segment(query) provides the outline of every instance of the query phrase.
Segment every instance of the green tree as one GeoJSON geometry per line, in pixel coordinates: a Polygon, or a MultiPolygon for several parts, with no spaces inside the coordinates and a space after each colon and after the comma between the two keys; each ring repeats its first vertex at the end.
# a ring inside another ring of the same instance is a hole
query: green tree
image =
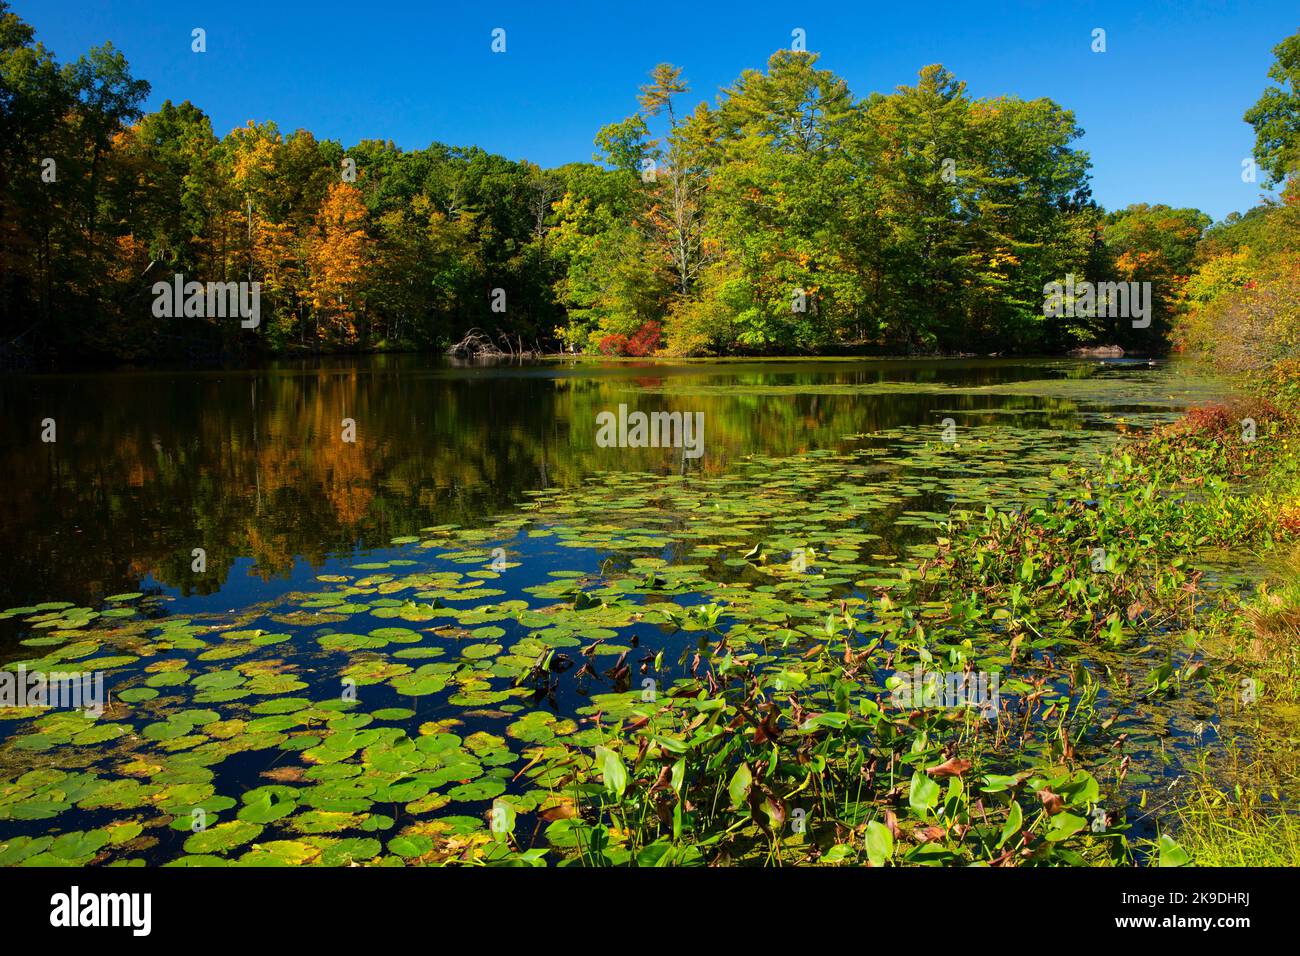
{"type": "Polygon", "coordinates": [[[1256,134],[1255,156],[1260,168],[1267,173],[1271,184],[1280,182],[1300,169],[1300,31],[1273,47],[1275,59],[1267,74],[1277,85],[1268,86],[1259,99],[1245,114],[1245,120],[1254,127],[1256,134]]]}

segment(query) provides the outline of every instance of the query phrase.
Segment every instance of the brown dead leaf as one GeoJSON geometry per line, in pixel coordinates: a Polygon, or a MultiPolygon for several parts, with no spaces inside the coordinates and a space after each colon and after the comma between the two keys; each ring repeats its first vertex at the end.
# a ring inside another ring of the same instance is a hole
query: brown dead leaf
{"type": "Polygon", "coordinates": [[[262,771],[261,776],[265,777],[280,783],[296,783],[305,779],[305,768],[299,767],[286,766],[277,767],[262,771]]]}
{"type": "Polygon", "coordinates": [[[970,769],[972,765],[970,761],[960,757],[953,757],[942,764],[927,769],[927,773],[935,777],[960,777],[970,769]]]}
{"type": "Polygon", "coordinates": [[[1045,788],[1037,792],[1043,804],[1044,808],[1049,815],[1054,815],[1062,811],[1065,805],[1062,797],[1056,794],[1049,789],[1045,788]]]}
{"type": "Polygon", "coordinates": [[[558,820],[577,818],[578,814],[576,806],[570,799],[558,799],[549,805],[543,805],[538,814],[541,818],[549,822],[554,822],[558,820]]]}
{"type": "Polygon", "coordinates": [[[944,838],[944,830],[936,825],[923,828],[918,828],[913,831],[913,836],[918,843],[924,843],[944,838]]]}

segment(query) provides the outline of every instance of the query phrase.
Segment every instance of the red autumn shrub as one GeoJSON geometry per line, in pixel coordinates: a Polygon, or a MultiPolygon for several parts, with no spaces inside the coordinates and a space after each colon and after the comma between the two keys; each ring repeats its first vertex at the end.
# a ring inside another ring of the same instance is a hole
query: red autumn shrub
{"type": "Polygon", "coordinates": [[[643,357],[652,355],[662,347],[662,328],[660,323],[654,320],[648,320],[640,325],[631,335],[613,334],[606,336],[599,341],[598,349],[602,354],[624,356],[643,357]]]}
{"type": "Polygon", "coordinates": [[[1281,412],[1270,400],[1255,397],[1226,404],[1215,403],[1189,409],[1184,418],[1165,429],[1167,433],[1214,440],[1240,440],[1232,438],[1241,432],[1244,419],[1250,418],[1260,426],[1281,417],[1281,412]]]}
{"type": "Polygon", "coordinates": [[[1272,439],[1283,431],[1294,431],[1295,422],[1272,402],[1265,398],[1248,396],[1226,404],[1216,403],[1189,409],[1184,417],[1172,423],[1154,428],[1139,440],[1125,447],[1135,460],[1157,461],[1161,467],[1172,466],[1185,475],[1193,475],[1208,469],[1226,476],[1241,476],[1268,465],[1285,447],[1272,439]]]}
{"type": "Polygon", "coordinates": [[[650,356],[660,349],[662,341],[662,328],[660,323],[654,320],[648,320],[639,327],[626,341],[626,354],[632,356],[650,356]]]}
{"type": "Polygon", "coordinates": [[[609,355],[623,355],[627,354],[628,342],[628,337],[620,334],[612,334],[601,339],[598,344],[598,349],[602,354],[609,355]]]}
{"type": "Polygon", "coordinates": [[[1205,435],[1209,437],[1217,437],[1236,424],[1225,405],[1219,403],[1191,408],[1187,411],[1183,431],[1196,435],[1205,435]]]}

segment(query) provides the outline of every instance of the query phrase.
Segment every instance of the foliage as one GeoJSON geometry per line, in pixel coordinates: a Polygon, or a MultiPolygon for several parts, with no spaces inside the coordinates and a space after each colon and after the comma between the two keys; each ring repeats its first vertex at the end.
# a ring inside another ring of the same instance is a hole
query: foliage
{"type": "Polygon", "coordinates": [[[1274,47],[1276,59],[1268,75],[1281,86],[1269,86],[1245,117],[1256,129],[1255,160],[1273,183],[1286,183],[1279,199],[1267,199],[1244,215],[1233,214],[1206,232],[1197,249],[1195,271],[1185,286],[1191,310],[1178,324],[1178,335],[1184,346],[1197,351],[1228,372],[1246,375],[1290,394],[1296,388],[1297,337],[1300,333],[1300,184],[1297,169],[1300,140],[1300,32],[1274,47]]]}
{"type": "Polygon", "coordinates": [[[1256,134],[1255,155],[1260,167],[1275,184],[1300,171],[1300,31],[1273,47],[1275,59],[1267,74],[1277,85],[1268,86],[1257,102],[1245,113],[1245,120],[1254,127],[1256,134]]]}
{"type": "Polygon", "coordinates": [[[1045,318],[1043,286],[1066,275],[1180,283],[1199,213],[1142,206],[1106,218],[1089,197],[1087,155],[1073,146],[1080,133],[1072,113],[1047,99],[970,98],[963,83],[938,64],[923,68],[915,85],[859,99],[812,54],[778,50],[762,70],[747,70],[712,103],[683,106],[691,91],[680,66],[658,64],[636,98],[637,112],[596,133],[597,160],[548,170],[470,149],[439,145],[408,152],[380,140],[345,146],[255,121],[219,137],[202,110],[187,102],[140,113],[148,85],[131,77],[123,55],[107,45],[62,68],[21,20],[0,3],[0,85],[6,103],[1,161],[0,334],[7,360],[215,358],[244,353],[357,348],[442,348],[475,327],[519,350],[616,351],[709,354],[859,349],[884,351],[1057,350],[1103,338],[1152,351],[1161,347],[1166,318],[1141,335],[1099,318],[1045,318]],[[179,273],[198,282],[259,282],[263,325],[253,330],[219,318],[157,318],[149,307],[152,284],[179,273]],[[41,180],[43,158],[56,159],[57,181],[41,180]]]}
{"type": "MultiPolygon", "coordinates": [[[[1205,574],[1207,551],[1294,543],[1294,420],[1276,405],[1255,404],[1208,408],[1108,453],[1096,466],[1071,465],[1080,449],[1105,447],[1108,433],[1085,428],[1073,448],[1033,430],[967,426],[957,445],[894,427],[851,452],[813,451],[780,458],[749,456],[726,472],[680,476],[622,469],[534,492],[523,507],[466,527],[447,522],[392,540],[390,549],[270,603],[183,618],[167,614],[165,596],[133,590],[82,605],[57,600],[0,611],[20,631],[19,663],[33,673],[83,667],[111,674],[114,706],[100,717],[10,708],[0,749],[0,864],[171,862],[178,865],[682,865],[726,863],[1077,865],[1128,862],[1157,766],[1179,757],[1149,750],[1243,671],[1203,639],[1247,620],[1231,593],[1205,574]],[[998,675],[1001,694],[991,711],[896,698],[902,674],[998,675]],[[266,768],[256,787],[228,793],[228,759],[266,768]],[[510,580],[517,553],[573,556],[544,562],[525,588],[510,580]],[[936,493],[953,499],[952,512],[915,511],[916,503],[936,493]],[[1255,441],[1240,438],[1243,416],[1257,421],[1255,441]],[[338,698],[337,674],[361,691],[338,698]],[[184,840],[160,841],[160,826],[184,832],[184,840]]],[[[1197,859],[1165,833],[1151,859],[1197,859]]],[[[1279,612],[1268,626],[1280,634],[1290,619],[1279,612]]]]}
{"type": "Polygon", "coordinates": [[[1210,217],[1195,209],[1176,209],[1163,205],[1135,204],[1106,216],[1103,237],[1109,257],[1113,260],[1117,280],[1125,282],[1150,283],[1152,308],[1151,328],[1136,330],[1127,318],[1111,319],[1106,339],[1130,347],[1150,343],[1153,334],[1159,342],[1166,340],[1175,317],[1181,309],[1198,242],[1211,221],[1210,217]]]}

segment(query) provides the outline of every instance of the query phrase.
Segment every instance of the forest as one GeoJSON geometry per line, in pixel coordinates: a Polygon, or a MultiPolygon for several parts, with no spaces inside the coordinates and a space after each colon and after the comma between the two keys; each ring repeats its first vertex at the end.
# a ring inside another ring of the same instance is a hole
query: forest
{"type": "MultiPolygon", "coordinates": [[[[914,84],[859,98],[811,52],[776,51],[762,71],[746,70],[710,104],[683,105],[691,91],[684,68],[660,63],[628,98],[630,113],[595,132],[593,160],[547,169],[469,147],[434,143],[418,151],[371,139],[348,146],[262,119],[219,135],[200,106],[187,101],[143,111],[150,89],[109,42],[63,65],[26,24],[0,0],[0,360],[6,364],[225,360],[322,351],[443,350],[473,329],[505,352],[626,355],[1054,353],[1101,342],[1148,354],[1166,349],[1211,218],[1197,210],[1145,203],[1107,212],[1089,194],[1089,156],[1076,145],[1082,133],[1071,110],[1048,99],[972,98],[961,81],[938,64],[922,67],[914,84]],[[259,282],[262,318],[256,329],[225,319],[154,315],[150,289],[178,275],[197,282],[259,282]],[[1066,278],[1151,283],[1154,319],[1145,329],[1107,313],[1044,315],[1044,286],[1066,278]]],[[[1228,230],[1214,248],[1234,247],[1228,230]]]]}
{"type": "MultiPolygon", "coordinates": [[[[781,866],[1126,868],[1106,884],[1021,883],[1008,933],[1055,930],[1121,921],[1113,900],[1141,886],[1128,867],[1300,865],[1300,417],[1300,34],[1234,32],[1227,16],[1171,40],[1169,81],[1200,105],[1201,37],[1248,51],[1230,121],[1188,130],[1216,148],[1250,127],[1253,155],[1197,170],[1207,197],[1230,175],[1260,201],[1222,219],[1155,201],[1107,210],[1093,198],[1082,130],[1068,103],[976,95],[937,63],[893,91],[855,94],[810,51],[781,50],[716,93],[690,88],[689,65],[656,64],[593,138],[592,160],[548,168],[467,146],[336,142],[259,117],[221,136],[199,104],[158,102],[111,43],[64,63],[0,0],[0,526],[0,550],[19,556],[0,578],[0,868],[99,867],[116,872],[237,866],[554,868],[781,866]],[[45,693],[58,676],[99,675],[96,713],[45,693]],[[676,440],[643,442],[645,421],[682,424],[676,440]],[[451,361],[470,342],[512,361],[451,361]]],[[[355,913],[401,916],[386,880],[373,906],[350,875],[345,907],[252,893],[330,933],[355,913]]],[[[938,897],[906,878],[873,882],[874,902],[906,915],[938,897]]],[[[1192,874],[1161,886],[1245,896],[1240,868],[1223,887],[1192,874]]],[[[1006,883],[962,880],[963,904],[979,885],[1006,911],[1006,883]]],[[[159,905],[193,936],[192,906],[159,905]]],[[[1163,107],[1147,96],[1140,123],[1163,107]]]]}

